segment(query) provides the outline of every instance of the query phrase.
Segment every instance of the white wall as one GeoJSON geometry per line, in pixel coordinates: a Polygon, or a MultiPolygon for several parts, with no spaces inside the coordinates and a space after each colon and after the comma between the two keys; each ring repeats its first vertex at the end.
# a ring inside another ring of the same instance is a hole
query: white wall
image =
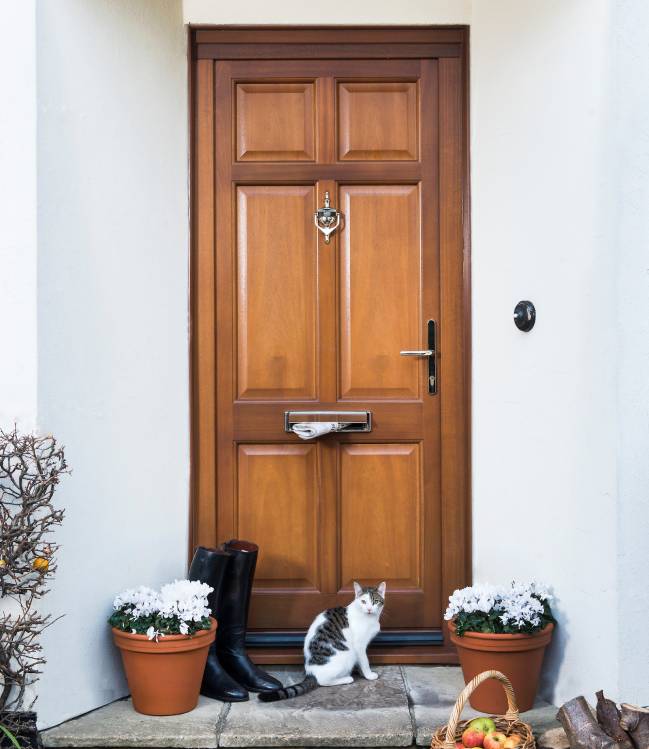
{"type": "Polygon", "coordinates": [[[15,420],[22,429],[31,429],[36,422],[37,330],[36,283],[37,261],[36,202],[36,68],[35,5],[33,0],[25,0],[19,3],[5,3],[0,6],[0,86],[2,115],[0,119],[0,260],[0,321],[2,328],[0,379],[0,429],[11,429],[15,420]]]}
{"type": "Polygon", "coordinates": [[[186,39],[179,2],[151,0],[68,0],[64,3],[38,2],[39,373],[38,399],[40,428],[52,431],[65,445],[73,473],[61,485],[58,497],[66,508],[59,571],[46,608],[64,616],[44,637],[48,664],[40,686],[39,715],[42,725],[50,725],[126,694],[121,668],[105,625],[114,593],[132,584],[157,584],[185,574],[187,548],[189,447],[188,428],[188,263],[187,72],[186,39]]]}
{"type": "MultiPolygon", "coordinates": [[[[332,0],[326,7],[338,23],[471,23],[472,264],[473,268],[474,576],[495,581],[534,575],[555,585],[560,626],[546,672],[545,695],[559,701],[603,687],[616,697],[649,703],[647,662],[635,659],[649,601],[626,583],[646,569],[647,505],[645,498],[649,350],[644,307],[647,296],[647,106],[640,116],[629,103],[645,93],[641,76],[629,81],[629,66],[646,66],[645,27],[634,26],[643,0],[411,0],[407,3],[332,0]],[[538,305],[538,325],[528,336],[517,331],[510,320],[515,301],[529,297],[538,305]]],[[[114,590],[137,581],[156,583],[182,572],[186,547],[188,482],[186,61],[180,2],[67,0],[63,8],[41,0],[38,6],[39,170],[39,421],[65,441],[75,472],[61,489],[61,500],[68,508],[60,573],[48,607],[67,616],[50,631],[39,708],[44,726],[86,710],[124,692],[106,629],[98,628],[114,590]]],[[[322,8],[310,3],[183,1],[185,23],[323,23],[322,8]]]]}
{"type": "Polygon", "coordinates": [[[607,101],[606,76],[609,49],[607,0],[548,0],[542,3],[503,0],[473,3],[471,62],[472,163],[474,572],[477,580],[506,581],[514,576],[542,578],[556,588],[559,626],[546,671],[545,695],[560,703],[584,691],[590,698],[598,687],[617,696],[617,591],[615,379],[615,337],[615,253],[610,250],[609,215],[602,199],[606,174],[603,145],[607,101]],[[519,333],[510,320],[517,299],[531,299],[537,307],[538,323],[530,334],[519,333]],[[498,550],[484,539],[512,539],[498,550]]]}
{"type": "Polygon", "coordinates": [[[649,315],[646,310],[649,297],[649,94],[649,56],[646,49],[649,36],[649,5],[643,0],[626,0],[615,5],[611,27],[614,56],[610,80],[611,106],[609,114],[609,197],[615,212],[615,246],[618,259],[617,280],[618,301],[616,321],[617,346],[612,349],[618,362],[617,402],[619,410],[617,455],[618,461],[618,560],[617,579],[619,602],[619,692],[632,704],[649,704],[649,638],[647,634],[647,615],[649,611],[649,586],[646,581],[649,564],[649,511],[648,507],[649,469],[647,450],[649,443],[649,315]]]}
{"type": "Polygon", "coordinates": [[[183,14],[185,23],[194,25],[227,24],[254,25],[263,24],[312,25],[349,24],[365,25],[384,24],[465,24],[470,22],[471,0],[410,0],[400,3],[387,0],[330,0],[326,3],[308,2],[301,0],[283,0],[273,3],[255,0],[243,3],[223,2],[219,0],[183,0],[183,14]]]}

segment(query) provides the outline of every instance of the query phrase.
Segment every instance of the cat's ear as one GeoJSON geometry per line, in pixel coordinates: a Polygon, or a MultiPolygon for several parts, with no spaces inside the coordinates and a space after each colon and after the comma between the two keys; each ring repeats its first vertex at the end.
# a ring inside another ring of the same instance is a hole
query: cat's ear
{"type": "Polygon", "coordinates": [[[354,581],[353,586],[354,584],[355,598],[359,598],[363,593],[363,589],[361,585],[358,582],[354,581]]]}
{"type": "Polygon", "coordinates": [[[385,598],[386,588],[386,583],[385,581],[380,583],[377,587],[377,589],[382,598],[385,598]]]}

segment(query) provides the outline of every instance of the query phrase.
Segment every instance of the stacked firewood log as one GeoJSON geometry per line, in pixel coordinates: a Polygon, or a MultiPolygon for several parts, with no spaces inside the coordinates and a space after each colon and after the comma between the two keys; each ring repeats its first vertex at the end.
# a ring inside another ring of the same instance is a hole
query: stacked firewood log
{"type": "Polygon", "coordinates": [[[559,709],[557,717],[563,727],[571,749],[649,749],[649,709],[628,704],[622,704],[619,709],[615,702],[605,697],[601,690],[597,694],[597,703],[595,713],[591,708],[583,696],[570,700],[559,709]]]}

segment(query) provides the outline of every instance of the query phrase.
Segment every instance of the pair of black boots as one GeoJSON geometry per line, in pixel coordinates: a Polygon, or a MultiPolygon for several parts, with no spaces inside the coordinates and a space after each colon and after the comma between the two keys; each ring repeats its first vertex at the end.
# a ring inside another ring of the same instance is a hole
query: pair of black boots
{"type": "Polygon", "coordinates": [[[211,698],[229,702],[247,701],[249,691],[258,692],[271,691],[282,687],[281,683],[254,665],[247,655],[245,649],[245,638],[252,587],[258,552],[257,545],[246,541],[232,540],[221,545],[215,549],[200,547],[196,548],[189,572],[189,579],[206,583],[214,589],[208,599],[208,605],[217,621],[216,639],[210,648],[200,693],[211,698]]]}

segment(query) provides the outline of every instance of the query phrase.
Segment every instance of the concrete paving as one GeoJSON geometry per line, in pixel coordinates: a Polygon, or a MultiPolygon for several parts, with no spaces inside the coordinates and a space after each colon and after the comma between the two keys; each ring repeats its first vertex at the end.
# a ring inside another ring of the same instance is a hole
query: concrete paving
{"type": "MultiPolygon", "coordinates": [[[[412,728],[407,696],[399,668],[377,667],[379,679],[372,682],[357,676],[353,684],[330,688],[320,688],[294,699],[273,703],[264,703],[257,700],[232,705],[219,739],[219,745],[225,747],[330,746],[391,747],[412,745],[412,728]]],[[[304,677],[300,668],[273,672],[285,684],[298,682],[304,677]]]]}
{"type": "MultiPolygon", "coordinates": [[[[118,701],[43,732],[44,747],[139,747],[189,749],[214,749],[218,747],[351,747],[398,747],[429,744],[433,730],[446,723],[455,700],[464,685],[460,669],[456,667],[404,666],[377,667],[381,678],[371,683],[356,675],[354,684],[331,688],[321,688],[300,697],[276,703],[262,703],[253,694],[250,701],[229,705],[201,697],[198,708],[183,715],[163,717],[146,716],[135,713],[129,699],[118,701]]],[[[555,719],[556,708],[539,700],[533,710],[522,716],[538,734],[558,725],[555,719]]],[[[270,671],[287,685],[303,678],[299,667],[283,667],[270,671]]],[[[463,718],[478,714],[467,706],[463,718]]]]}
{"type": "Polygon", "coordinates": [[[117,701],[43,732],[43,742],[46,747],[155,747],[160,749],[167,747],[194,749],[213,749],[218,746],[217,729],[221,724],[222,717],[228,712],[226,704],[200,696],[198,705],[192,712],[173,716],[149,716],[138,713],[134,710],[130,699],[117,701]]]}

